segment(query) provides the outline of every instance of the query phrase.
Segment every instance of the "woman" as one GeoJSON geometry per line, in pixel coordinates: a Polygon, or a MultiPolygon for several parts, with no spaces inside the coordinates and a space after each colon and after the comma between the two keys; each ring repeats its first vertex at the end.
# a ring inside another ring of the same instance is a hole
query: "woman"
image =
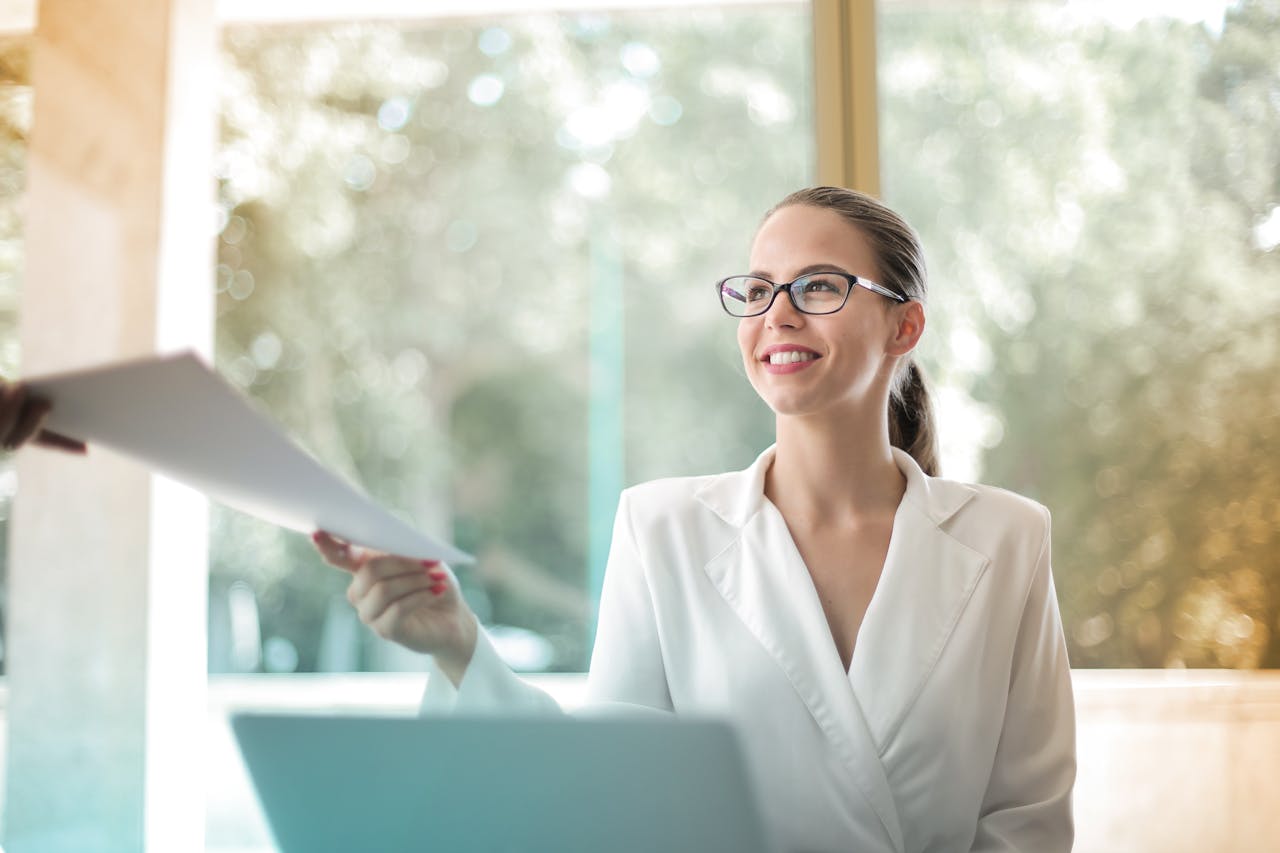
{"type": "MultiPolygon", "coordinates": [[[[1067,656],[1050,572],[1049,514],[1040,504],[1001,490],[938,479],[932,418],[924,379],[910,357],[925,327],[925,268],[918,240],[907,224],[873,198],[825,186],[793,193],[767,215],[752,244],[750,273],[719,284],[721,304],[738,319],[738,341],[749,380],[776,415],[777,442],[744,471],[715,476],[661,480],[627,489],[620,497],[588,684],[587,701],[726,716],[738,725],[768,819],[784,849],[813,851],[1061,851],[1072,845],[1071,795],[1075,774],[1073,706],[1067,656]]],[[[554,700],[517,678],[496,655],[445,566],[356,550],[320,532],[315,542],[327,561],[354,574],[347,594],[363,621],[383,636],[434,658],[423,711],[556,709],[554,700]]]]}

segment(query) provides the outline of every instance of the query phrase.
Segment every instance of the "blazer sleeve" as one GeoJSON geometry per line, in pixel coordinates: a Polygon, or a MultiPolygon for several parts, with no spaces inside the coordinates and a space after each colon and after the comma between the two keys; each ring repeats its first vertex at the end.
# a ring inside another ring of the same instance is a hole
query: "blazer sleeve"
{"type": "Polygon", "coordinates": [[[639,550],[632,512],[630,491],[624,491],[620,497],[601,596],[596,636],[588,678],[586,700],[593,705],[673,711],[657,626],[656,601],[639,550]]]}
{"type": "MultiPolygon", "coordinates": [[[[629,511],[628,492],[623,493],[619,502],[601,596],[597,633],[588,677],[585,713],[645,710],[672,710],[659,646],[652,600],[638,554],[629,511]]],[[[551,696],[519,678],[498,655],[483,628],[478,633],[475,651],[457,689],[430,658],[427,684],[421,707],[421,714],[460,713],[560,713],[560,706],[551,696]]]]}
{"type": "Polygon", "coordinates": [[[427,684],[420,710],[421,715],[444,714],[462,712],[471,714],[546,713],[561,713],[561,708],[553,697],[518,677],[497,653],[483,628],[477,631],[476,647],[461,681],[457,688],[436,664],[434,657],[429,657],[427,684]]]}
{"type": "Polygon", "coordinates": [[[1021,615],[1012,664],[1011,678],[1003,725],[988,786],[985,793],[972,851],[986,853],[1025,851],[1048,853],[1071,850],[1074,834],[1071,797],[1076,774],[1074,705],[1067,651],[1050,567],[1050,517],[1047,509],[1040,507],[1045,523],[1044,538],[1021,615]]]}

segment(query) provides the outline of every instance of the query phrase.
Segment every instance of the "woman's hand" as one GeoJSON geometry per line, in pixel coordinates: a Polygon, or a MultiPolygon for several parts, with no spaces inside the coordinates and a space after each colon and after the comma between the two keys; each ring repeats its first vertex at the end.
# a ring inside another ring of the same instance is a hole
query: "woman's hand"
{"type": "Polygon", "coordinates": [[[0,444],[6,450],[12,451],[30,441],[38,445],[82,454],[87,451],[84,443],[41,428],[52,406],[47,400],[30,397],[24,383],[0,381],[0,444]]]}
{"type": "Polygon", "coordinates": [[[324,561],[353,575],[346,595],[362,620],[380,636],[418,652],[433,655],[437,664],[457,686],[476,646],[478,622],[460,594],[456,580],[445,566],[437,561],[423,561],[359,549],[321,530],[312,535],[314,542],[324,561]]]}

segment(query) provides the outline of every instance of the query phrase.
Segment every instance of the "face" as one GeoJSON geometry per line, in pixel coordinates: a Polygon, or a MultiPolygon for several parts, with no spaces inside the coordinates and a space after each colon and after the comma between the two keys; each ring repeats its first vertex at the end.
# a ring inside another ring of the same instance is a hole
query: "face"
{"type": "MultiPolygon", "coordinates": [[[[799,313],[781,291],[766,314],[739,320],[738,341],[747,374],[758,395],[779,415],[806,415],[834,409],[884,404],[896,360],[911,350],[923,329],[923,313],[916,301],[900,304],[859,286],[854,288],[842,310],[822,316],[799,313]],[[773,352],[799,351],[803,360],[790,363],[770,363],[773,352]]],[[[785,284],[808,272],[836,271],[880,281],[876,257],[861,231],[832,210],[795,204],[776,211],[762,225],[751,247],[751,274],[785,284]]]]}

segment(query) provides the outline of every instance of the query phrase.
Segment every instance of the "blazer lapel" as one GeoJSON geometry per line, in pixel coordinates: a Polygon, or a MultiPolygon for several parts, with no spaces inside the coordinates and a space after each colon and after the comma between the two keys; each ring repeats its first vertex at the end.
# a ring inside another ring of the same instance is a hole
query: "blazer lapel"
{"type": "Polygon", "coordinates": [[[738,537],[703,568],[721,595],[787,676],[794,689],[842,759],[844,766],[883,824],[895,850],[903,851],[902,834],[896,806],[870,729],[838,655],[814,586],[780,513],[763,497],[763,477],[772,458],[771,447],[749,469],[713,479],[697,497],[741,531],[738,537]]]}
{"type": "Polygon", "coordinates": [[[876,743],[877,753],[882,753],[902,723],[935,666],[988,563],[988,559],[948,535],[940,525],[975,493],[968,485],[927,478],[909,457],[898,462],[908,477],[908,490],[896,513],[891,541],[882,574],[857,636],[849,677],[876,743]]]}

